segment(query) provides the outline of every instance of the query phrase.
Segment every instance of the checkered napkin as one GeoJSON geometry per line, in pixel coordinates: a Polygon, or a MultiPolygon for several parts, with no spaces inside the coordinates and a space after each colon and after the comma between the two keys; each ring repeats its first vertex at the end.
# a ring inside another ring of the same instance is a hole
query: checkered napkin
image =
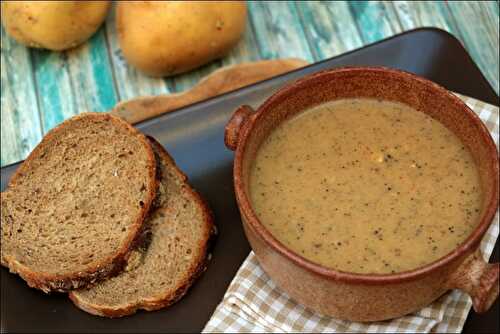
{"type": "MultiPolygon", "coordinates": [[[[244,262],[231,283],[222,301],[218,306],[203,331],[207,333],[214,332],[373,332],[381,333],[392,332],[461,332],[472,303],[469,297],[455,289],[443,296],[432,304],[417,312],[397,319],[379,322],[367,323],[359,323],[340,320],[314,313],[294,301],[285,293],[279,289],[260,267],[253,251],[244,262]]],[[[459,95],[479,116],[488,128],[498,147],[499,127],[499,108],[471,98],[459,95]]],[[[491,254],[499,233],[499,216],[497,212],[493,223],[485,235],[480,247],[484,257],[487,261],[491,254]]]]}

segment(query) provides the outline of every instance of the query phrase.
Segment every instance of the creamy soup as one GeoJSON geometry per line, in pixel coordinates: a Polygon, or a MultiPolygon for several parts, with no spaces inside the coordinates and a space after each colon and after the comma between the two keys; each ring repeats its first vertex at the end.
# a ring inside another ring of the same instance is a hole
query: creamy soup
{"type": "Polygon", "coordinates": [[[316,263],[343,271],[359,273],[393,273],[414,269],[438,259],[451,251],[467,238],[477,224],[481,205],[481,195],[478,172],[470,153],[456,136],[438,121],[403,104],[367,99],[345,99],[321,105],[301,113],[280,125],[262,144],[257,154],[250,176],[251,201],[259,219],[278,240],[300,255],[316,263]]]}

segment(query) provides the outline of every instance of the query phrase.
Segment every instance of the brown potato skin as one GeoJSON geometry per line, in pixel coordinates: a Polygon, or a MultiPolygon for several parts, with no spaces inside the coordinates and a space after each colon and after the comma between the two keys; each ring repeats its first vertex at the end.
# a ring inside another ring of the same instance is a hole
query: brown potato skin
{"type": "Polygon", "coordinates": [[[239,40],[245,29],[247,14],[245,2],[241,1],[220,2],[180,1],[128,1],[117,3],[116,22],[119,42],[125,58],[130,64],[149,75],[159,77],[172,75],[188,71],[221,57],[229,51],[239,40]]]}
{"type": "Polygon", "coordinates": [[[93,35],[104,21],[110,6],[111,1],[2,1],[1,5],[2,23],[7,33],[17,41],[30,47],[43,48],[58,51],[69,49],[81,44],[93,35]]]}

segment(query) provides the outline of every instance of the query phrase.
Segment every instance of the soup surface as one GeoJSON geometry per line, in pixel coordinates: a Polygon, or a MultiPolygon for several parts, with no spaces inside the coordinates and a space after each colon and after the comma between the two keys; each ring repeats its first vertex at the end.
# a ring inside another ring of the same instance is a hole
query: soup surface
{"type": "Polygon", "coordinates": [[[251,201],[258,217],[274,236],[288,247],[309,260],[339,270],[358,273],[393,273],[414,269],[438,259],[453,250],[472,232],[480,215],[481,195],[478,172],[470,153],[453,133],[436,120],[403,104],[369,99],[345,99],[321,105],[303,112],[280,125],[261,145],[250,175],[251,201]]]}

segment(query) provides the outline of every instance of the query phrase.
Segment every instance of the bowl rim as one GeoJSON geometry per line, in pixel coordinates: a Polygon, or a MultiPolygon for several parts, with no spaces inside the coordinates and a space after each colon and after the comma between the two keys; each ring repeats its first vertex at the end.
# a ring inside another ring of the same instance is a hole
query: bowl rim
{"type": "Polygon", "coordinates": [[[486,146],[488,151],[488,163],[493,167],[494,184],[499,184],[499,167],[498,152],[494,142],[488,130],[479,117],[459,98],[443,87],[429,80],[405,71],[384,67],[364,67],[344,67],[320,71],[306,76],[281,88],[261,104],[249,121],[244,124],[240,132],[234,158],[233,178],[236,197],[241,213],[244,217],[243,222],[256,233],[258,237],[274,250],[298,266],[324,278],[348,283],[367,284],[365,285],[378,284],[397,283],[415,280],[430,274],[453,262],[478,247],[482,237],[489,227],[496,213],[499,197],[499,190],[497,185],[489,198],[483,198],[487,205],[478,225],[468,237],[454,250],[442,257],[421,267],[412,270],[388,274],[364,274],[341,271],[318,264],[294,252],[274,237],[260,221],[252,208],[252,204],[246,192],[246,188],[242,177],[243,169],[243,159],[246,151],[247,141],[251,137],[254,126],[268,110],[272,110],[274,104],[302,89],[306,89],[320,81],[342,73],[350,73],[355,74],[368,73],[389,76],[397,80],[403,79],[416,81],[438,94],[444,95],[452,103],[466,115],[476,128],[482,144],[486,146]]]}

